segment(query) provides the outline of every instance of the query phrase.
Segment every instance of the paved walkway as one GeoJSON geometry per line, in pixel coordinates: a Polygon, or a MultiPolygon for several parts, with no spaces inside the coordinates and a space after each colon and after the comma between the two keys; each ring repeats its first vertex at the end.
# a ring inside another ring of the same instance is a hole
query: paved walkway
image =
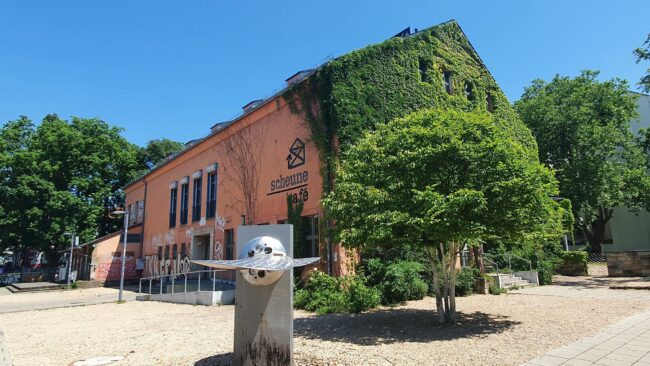
{"type": "Polygon", "coordinates": [[[529,361],[525,366],[549,366],[556,365],[579,366],[593,365],[614,366],[650,366],[650,311],[646,311],[624,319],[607,327],[595,335],[581,339],[568,345],[549,352],[542,356],[529,361]]]}
{"type": "Polygon", "coordinates": [[[511,291],[508,293],[517,294],[526,294],[583,299],[599,299],[622,300],[633,300],[650,301],[650,291],[646,290],[626,290],[610,289],[609,286],[613,284],[620,284],[629,281],[641,279],[639,278],[608,278],[576,277],[554,276],[553,281],[554,285],[534,287],[511,291]]]}
{"type": "MultiPolygon", "coordinates": [[[[598,333],[592,336],[583,338],[568,345],[551,351],[523,365],[527,366],[548,366],[555,365],[578,366],[594,365],[613,366],[650,366],[650,310],[648,310],[624,319],[603,329],[598,333]]],[[[639,278],[611,278],[554,276],[554,285],[522,289],[509,292],[517,294],[528,294],[585,299],[610,299],[650,301],[650,290],[623,290],[609,289],[610,285],[617,284],[632,280],[639,280],[639,278]]]]}
{"type": "Polygon", "coordinates": [[[4,334],[1,329],[0,331],[0,366],[11,366],[12,364],[7,345],[4,338],[4,334]]]}
{"type": "MultiPolygon", "coordinates": [[[[91,305],[115,302],[118,296],[118,290],[109,288],[93,288],[91,289],[85,289],[38,292],[10,294],[2,297],[0,301],[0,313],[9,313],[16,312],[80,306],[91,305]]],[[[124,301],[135,301],[136,292],[124,289],[124,301]]]]}

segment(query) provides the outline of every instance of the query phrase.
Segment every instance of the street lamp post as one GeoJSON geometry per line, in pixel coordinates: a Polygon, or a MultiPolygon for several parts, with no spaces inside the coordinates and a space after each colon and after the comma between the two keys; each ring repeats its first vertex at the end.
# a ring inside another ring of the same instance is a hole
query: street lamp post
{"type": "Polygon", "coordinates": [[[129,212],[120,210],[112,212],[115,215],[124,215],[124,229],[123,248],[121,262],[121,266],[120,285],[119,289],[118,302],[123,301],[123,291],[125,272],[125,260],[127,243],[128,229],[129,212]]]}
{"type": "MultiPolygon", "coordinates": [[[[71,236],[71,240],[70,253],[67,263],[67,289],[70,290],[70,285],[72,269],[72,261],[73,251],[75,243],[75,233],[73,232],[71,233],[67,232],[63,234],[65,235],[69,235],[71,236]]],[[[77,238],[76,236],[77,240],[78,242],[78,236],[77,238]]]]}

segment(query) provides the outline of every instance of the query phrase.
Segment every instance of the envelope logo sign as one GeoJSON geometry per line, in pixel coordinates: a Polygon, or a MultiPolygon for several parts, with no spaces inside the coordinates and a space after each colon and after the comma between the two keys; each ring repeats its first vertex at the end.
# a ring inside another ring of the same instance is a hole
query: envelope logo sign
{"type": "Polygon", "coordinates": [[[297,137],[289,149],[289,154],[286,159],[288,163],[288,168],[291,169],[301,166],[305,164],[305,143],[298,138],[297,137]]]}

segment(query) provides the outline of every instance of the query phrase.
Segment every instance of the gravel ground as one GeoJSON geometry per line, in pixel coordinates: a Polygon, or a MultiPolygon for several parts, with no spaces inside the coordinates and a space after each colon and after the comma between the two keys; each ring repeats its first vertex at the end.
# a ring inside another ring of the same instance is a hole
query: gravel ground
{"type": "MultiPolygon", "coordinates": [[[[442,326],[436,324],[434,299],[428,298],[391,309],[381,309],[361,314],[316,316],[302,311],[295,311],[295,342],[296,364],[301,365],[516,365],[588,334],[623,317],[650,307],[649,301],[580,299],[520,294],[508,294],[499,296],[476,295],[457,299],[459,314],[457,324],[442,326]]],[[[196,365],[203,366],[228,364],[231,356],[234,310],[232,306],[211,307],[148,302],[128,302],[15,313],[0,314],[0,326],[4,331],[14,365],[67,365],[74,361],[96,356],[125,355],[126,359],[117,364],[132,365],[196,365]]]]}

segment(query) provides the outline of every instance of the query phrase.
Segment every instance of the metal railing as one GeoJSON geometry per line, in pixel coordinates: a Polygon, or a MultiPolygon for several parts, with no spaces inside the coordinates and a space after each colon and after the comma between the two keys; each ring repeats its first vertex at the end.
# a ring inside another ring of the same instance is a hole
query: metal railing
{"type": "Polygon", "coordinates": [[[511,253],[495,254],[488,253],[484,253],[483,256],[484,260],[488,259],[487,260],[492,263],[496,266],[497,279],[500,281],[498,265],[497,258],[503,258],[507,260],[508,264],[509,273],[513,273],[512,266],[512,260],[515,259],[528,265],[528,269],[529,277],[532,282],[533,276],[532,262],[524,258],[511,253]]]}
{"type": "Polygon", "coordinates": [[[154,294],[175,293],[181,293],[191,291],[214,291],[234,288],[235,278],[235,270],[200,270],[177,274],[163,275],[140,278],[139,283],[138,293],[143,294],[143,281],[148,287],[145,287],[148,291],[144,293],[150,295],[154,294]]]}

